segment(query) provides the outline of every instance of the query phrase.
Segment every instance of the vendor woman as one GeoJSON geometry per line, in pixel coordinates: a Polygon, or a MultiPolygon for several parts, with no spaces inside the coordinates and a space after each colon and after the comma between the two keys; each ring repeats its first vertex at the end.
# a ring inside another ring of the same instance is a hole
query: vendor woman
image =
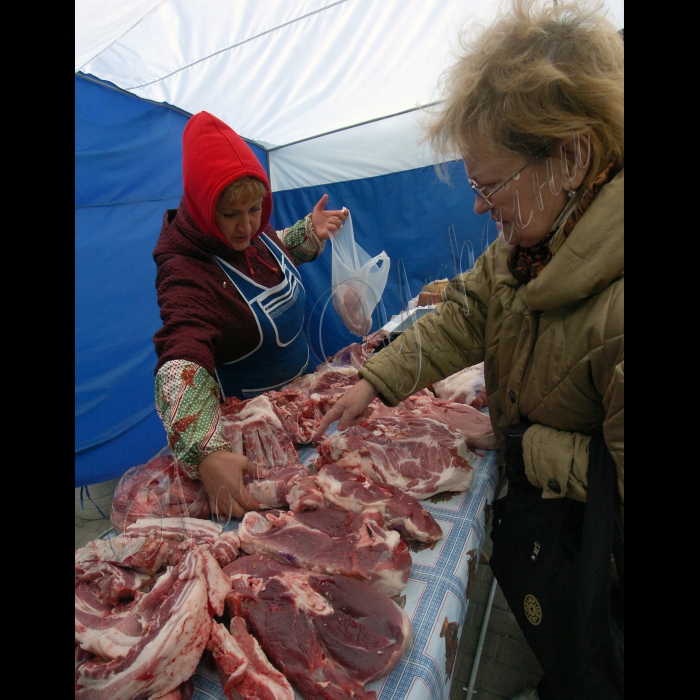
{"type": "Polygon", "coordinates": [[[242,473],[254,469],[246,456],[234,454],[222,428],[220,402],[231,395],[243,399],[283,386],[308,370],[309,348],[303,328],[305,291],[296,265],[317,259],[331,233],[337,231],[348,216],[348,210],[324,210],[328,195],[324,195],[308,216],[280,232],[269,225],[273,201],[266,173],[247,144],[224,122],[204,111],[190,118],[183,134],[183,173],[184,195],[177,210],[167,210],[153,256],[157,266],[156,285],[162,325],[153,338],[158,358],[155,379],[155,404],[166,430],[170,449],[189,477],[203,481],[214,513],[238,517],[260,507],[242,485],[242,473]]]}

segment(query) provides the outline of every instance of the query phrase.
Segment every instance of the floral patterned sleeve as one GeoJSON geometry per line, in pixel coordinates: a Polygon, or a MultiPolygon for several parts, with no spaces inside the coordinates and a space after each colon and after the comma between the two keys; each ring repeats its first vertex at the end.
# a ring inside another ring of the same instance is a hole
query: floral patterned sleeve
{"type": "Polygon", "coordinates": [[[216,450],[232,451],[231,443],[225,438],[220,407],[220,394],[217,382],[203,367],[185,360],[173,360],[164,364],[156,374],[155,385],[155,401],[157,411],[165,427],[171,452],[190,478],[199,479],[198,466],[204,457],[216,450]]]}
{"type": "Polygon", "coordinates": [[[326,241],[318,238],[314,230],[310,213],[304,218],[292,226],[277,232],[278,236],[283,242],[295,264],[299,264],[315,260],[324,250],[326,241]]]}

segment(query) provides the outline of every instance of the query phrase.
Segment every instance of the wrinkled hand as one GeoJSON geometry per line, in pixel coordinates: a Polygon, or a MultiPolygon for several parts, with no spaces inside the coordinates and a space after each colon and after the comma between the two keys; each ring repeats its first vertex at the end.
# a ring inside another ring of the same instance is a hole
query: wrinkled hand
{"type": "Polygon", "coordinates": [[[324,208],[328,200],[328,195],[324,194],[317,204],[315,205],[311,214],[311,219],[314,230],[319,239],[328,240],[331,233],[337,232],[346,220],[350,211],[345,208],[338,210],[325,210],[324,208]]]}
{"type": "Polygon", "coordinates": [[[223,450],[217,450],[206,456],[200,463],[198,468],[200,477],[209,497],[212,514],[223,520],[228,520],[232,517],[241,518],[248,510],[259,510],[260,504],[252,498],[243,484],[243,472],[253,473],[257,470],[247,457],[223,450]]]}
{"type": "Polygon", "coordinates": [[[343,431],[352,425],[356,425],[368,419],[373,412],[373,408],[367,408],[379,392],[367,379],[360,379],[350,390],[343,394],[324,416],[312,439],[314,441],[320,441],[329,425],[339,419],[338,430],[343,431]]]}

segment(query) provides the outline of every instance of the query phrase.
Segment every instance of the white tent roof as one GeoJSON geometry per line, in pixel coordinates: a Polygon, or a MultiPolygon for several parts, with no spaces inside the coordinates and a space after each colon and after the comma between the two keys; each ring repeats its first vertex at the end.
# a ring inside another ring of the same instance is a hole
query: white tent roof
{"type": "MultiPolygon", "coordinates": [[[[205,109],[217,115],[244,137],[277,148],[270,160],[273,191],[401,171],[433,163],[432,154],[416,145],[420,132],[416,109],[438,100],[438,77],[450,63],[460,26],[474,17],[488,21],[495,13],[498,0],[265,0],[208,0],[201,2],[183,0],[76,0],[76,71],[91,74],[148,100],[168,103],[193,114],[205,109]],[[389,124],[383,119],[399,114],[389,124]]],[[[605,0],[617,26],[624,26],[624,0],[605,0]]]]}

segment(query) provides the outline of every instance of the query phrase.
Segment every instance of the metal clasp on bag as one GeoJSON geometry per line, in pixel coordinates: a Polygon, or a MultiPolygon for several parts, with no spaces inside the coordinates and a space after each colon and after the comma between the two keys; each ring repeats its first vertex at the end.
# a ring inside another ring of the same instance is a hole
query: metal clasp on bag
{"type": "Polygon", "coordinates": [[[533,552],[530,557],[533,562],[536,562],[540,551],[541,546],[539,542],[535,541],[534,543],[534,547],[533,552]]]}

